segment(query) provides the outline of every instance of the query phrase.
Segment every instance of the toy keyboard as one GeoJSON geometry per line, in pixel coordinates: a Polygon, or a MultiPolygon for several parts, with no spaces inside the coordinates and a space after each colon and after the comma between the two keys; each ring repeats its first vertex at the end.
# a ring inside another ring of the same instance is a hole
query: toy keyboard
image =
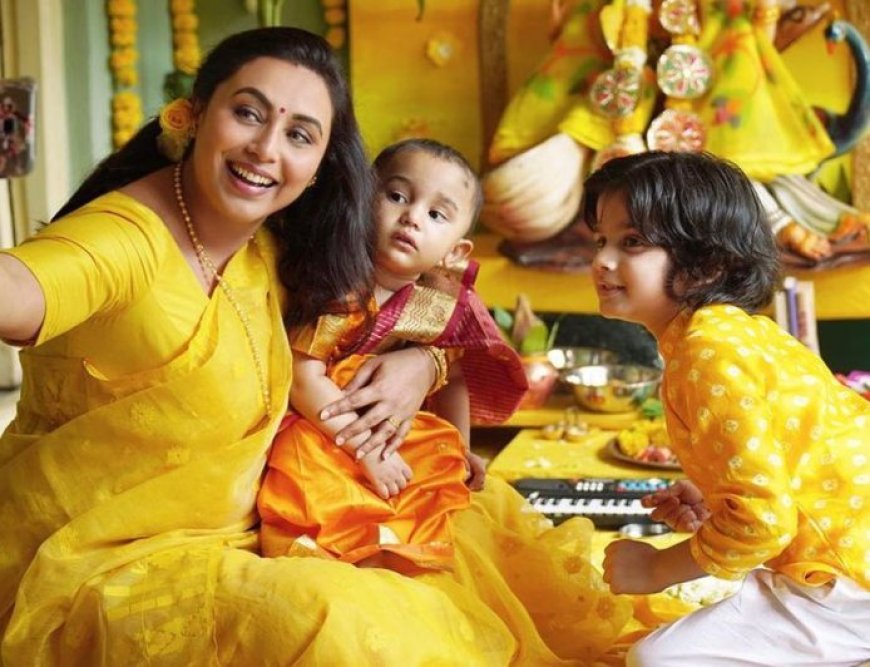
{"type": "Polygon", "coordinates": [[[669,486],[671,481],[657,478],[630,479],[595,478],[564,479],[525,478],[512,482],[515,489],[526,498],[532,507],[557,524],[572,517],[581,516],[590,519],[597,528],[616,529],[627,524],[647,524],[652,522],[649,516],[652,510],[641,506],[640,500],[643,496],[669,486]]]}

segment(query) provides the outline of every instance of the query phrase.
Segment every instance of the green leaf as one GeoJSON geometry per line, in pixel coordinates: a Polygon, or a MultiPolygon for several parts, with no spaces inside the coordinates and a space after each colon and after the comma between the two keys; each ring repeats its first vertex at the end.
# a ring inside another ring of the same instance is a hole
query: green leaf
{"type": "Polygon", "coordinates": [[[662,402],[657,398],[651,397],[644,401],[640,409],[643,416],[652,419],[656,417],[660,417],[664,414],[662,402]]]}
{"type": "Polygon", "coordinates": [[[509,334],[513,326],[513,317],[511,313],[499,307],[493,307],[493,317],[500,328],[505,332],[509,334]]]}
{"type": "Polygon", "coordinates": [[[547,341],[547,350],[552,349],[555,343],[556,336],[560,327],[561,322],[563,315],[560,315],[554,322],[550,331],[547,341]]]}
{"type": "Polygon", "coordinates": [[[521,355],[527,355],[545,352],[549,349],[548,344],[548,331],[546,326],[542,321],[538,321],[530,327],[527,333],[520,344],[519,351],[521,355]]]}

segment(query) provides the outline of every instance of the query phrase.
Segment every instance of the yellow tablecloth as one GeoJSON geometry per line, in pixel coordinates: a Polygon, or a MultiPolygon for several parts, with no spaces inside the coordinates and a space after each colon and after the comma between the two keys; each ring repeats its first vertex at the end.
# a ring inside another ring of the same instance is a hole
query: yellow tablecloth
{"type": "MultiPolygon", "coordinates": [[[[513,481],[524,477],[549,478],[601,477],[610,478],[643,478],[656,477],[670,479],[681,477],[683,473],[679,470],[655,469],[631,465],[615,459],[607,453],[607,444],[617,436],[614,430],[595,430],[578,442],[543,440],[540,429],[524,429],[495,457],[489,467],[489,472],[508,481],[513,481]]],[[[620,424],[621,429],[631,424],[620,424]]]]}

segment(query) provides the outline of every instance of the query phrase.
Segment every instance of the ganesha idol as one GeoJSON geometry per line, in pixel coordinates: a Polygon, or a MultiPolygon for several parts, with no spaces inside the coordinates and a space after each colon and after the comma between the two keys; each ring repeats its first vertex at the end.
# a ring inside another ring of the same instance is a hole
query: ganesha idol
{"type": "Polygon", "coordinates": [[[797,5],[795,0],[592,0],[566,3],[553,0],[555,37],[545,60],[507,105],[488,152],[492,168],[484,177],[483,223],[506,238],[501,250],[521,263],[565,270],[586,264],[589,258],[588,231],[576,219],[585,175],[613,157],[648,150],[707,151],[736,163],[752,178],[787,263],[798,266],[827,266],[841,261],[870,260],[869,215],[826,193],[808,177],[825,161],[852,149],[870,124],[870,92],[868,86],[870,51],[858,30],[846,21],[835,19],[827,5],[797,5]],[[823,21],[828,48],[845,43],[855,64],[856,81],[847,111],[840,115],[810,106],[780,52],[823,21]]]}

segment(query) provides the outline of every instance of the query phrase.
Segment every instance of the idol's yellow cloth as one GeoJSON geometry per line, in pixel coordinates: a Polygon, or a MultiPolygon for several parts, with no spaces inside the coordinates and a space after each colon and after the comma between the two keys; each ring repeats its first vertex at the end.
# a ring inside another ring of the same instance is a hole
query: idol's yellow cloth
{"type": "MultiPolygon", "coordinates": [[[[712,86],[706,94],[690,102],[690,107],[701,118],[706,132],[705,150],[736,163],[752,178],[770,182],[778,174],[802,174],[810,172],[835,151],[833,144],[783,60],[763,31],[752,26],[755,1],[727,2],[720,0],[698,0],[702,24],[697,46],[707,52],[713,63],[712,86]]],[[[590,103],[588,90],[597,75],[612,65],[613,56],[602,39],[599,21],[601,10],[612,2],[596,0],[575,3],[563,30],[542,63],[511,100],[504,113],[490,148],[490,161],[495,165],[540,143],[560,131],[593,150],[601,150],[615,140],[611,120],[595,112],[590,103]]],[[[656,85],[645,86],[637,116],[648,123],[656,85]]],[[[658,21],[654,11],[650,20],[658,21]]]]}
{"type": "MultiPolygon", "coordinates": [[[[305,555],[305,544],[316,542],[317,552],[354,564],[383,550],[400,555],[420,568],[447,569],[452,568],[454,554],[451,515],[469,505],[470,493],[464,482],[467,475],[465,445],[459,431],[451,424],[429,412],[418,412],[399,454],[413,472],[412,481],[398,496],[385,500],[375,493],[357,462],[302,416],[293,414],[276,437],[258,500],[261,521],[261,549],[264,556],[305,555]]],[[[368,357],[364,355],[352,355],[330,368],[330,376],[338,386],[344,386],[368,357]]]]}
{"type": "Polygon", "coordinates": [[[549,531],[536,514],[523,512],[521,497],[494,479],[455,520],[456,570],[412,577],[313,558],[262,558],[258,553],[255,495],[290,382],[290,354],[282,324],[272,245],[265,231],[233,257],[224,273],[248,313],[275,400],[272,420],[266,420],[249,346],[238,317],[219,289],[207,299],[167,229],[153,211],[118,193],[104,196],[65,220],[53,224],[12,253],[29,267],[45,290],[48,312],[35,346],[22,352],[24,382],[18,416],[0,439],[0,661],[5,667],[163,665],[578,665],[609,645],[631,612],[629,602],[611,596],[588,561],[589,524],[581,520],[549,531]]]}
{"type": "Polygon", "coordinates": [[[714,75],[711,89],[692,106],[703,122],[707,133],[705,150],[736,163],[751,177],[766,182],[781,174],[802,174],[810,172],[834,151],[834,146],[777,50],[761,29],[753,27],[751,20],[756,3],[751,0],[744,0],[742,10],[733,14],[722,0],[705,0],[702,4],[704,20],[698,46],[706,51],[712,60],[714,75]]]}
{"type": "Polygon", "coordinates": [[[574,2],[559,36],[538,68],[513,96],[501,119],[490,148],[489,159],[492,164],[498,164],[519,153],[529,149],[558,132],[566,132],[578,142],[597,150],[611,144],[614,136],[610,120],[594,112],[589,103],[588,92],[597,75],[610,66],[612,55],[603,38],[598,23],[598,11],[607,1],[574,2]]]}
{"type": "Polygon", "coordinates": [[[713,516],[691,537],[692,556],[705,571],[720,578],[737,579],[763,564],[805,585],[820,585],[841,574],[870,589],[870,455],[870,402],[837,381],[820,358],[765,316],[751,316],[732,306],[708,306],[691,313],[682,313],[669,325],[659,344],[665,361],[663,394],[669,437],[686,475],[699,487],[713,516]]]}

